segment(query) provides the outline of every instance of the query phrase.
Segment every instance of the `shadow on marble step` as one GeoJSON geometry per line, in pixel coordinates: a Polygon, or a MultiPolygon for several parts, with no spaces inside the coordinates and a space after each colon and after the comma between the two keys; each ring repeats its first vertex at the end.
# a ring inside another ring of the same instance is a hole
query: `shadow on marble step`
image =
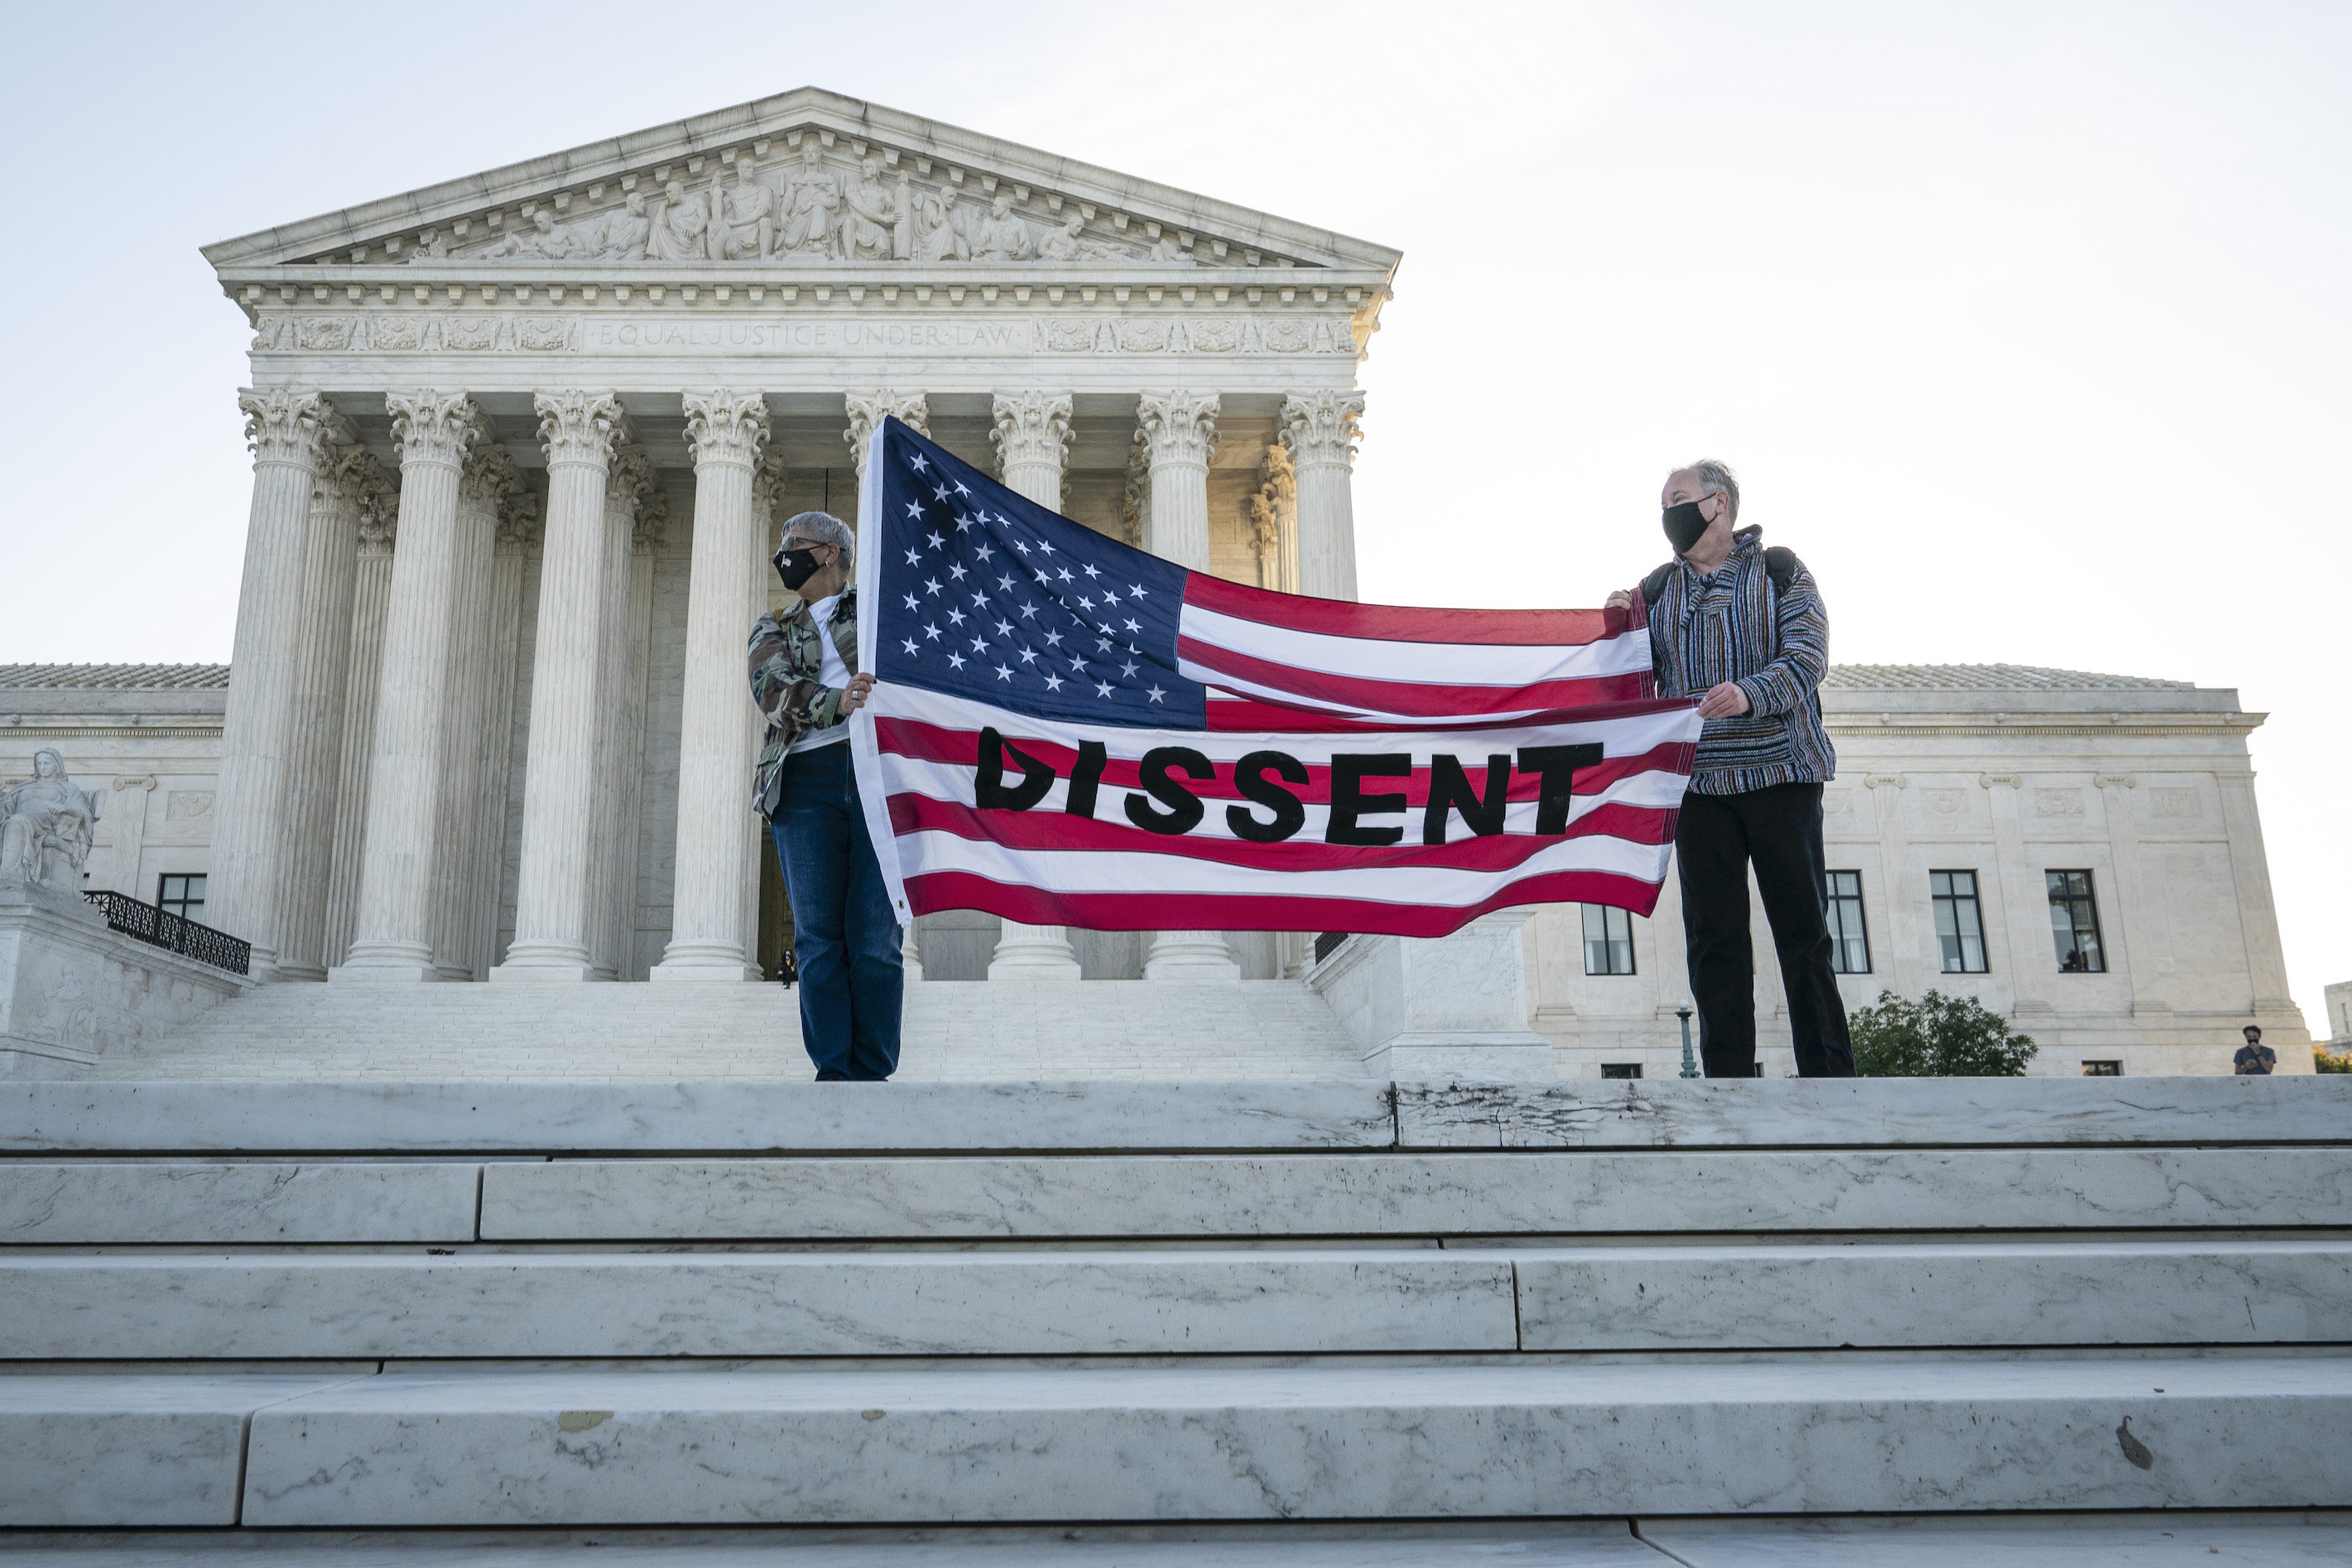
{"type": "Polygon", "coordinates": [[[1689,1568],[2073,1568],[2110,1563],[2136,1568],[2209,1568],[2216,1563],[2254,1568],[2338,1568],[2352,1561],[2352,1512],[2321,1510],[2275,1513],[2233,1511],[1979,1517],[1949,1516],[1823,1520],[1637,1520],[1639,1535],[1689,1568]]]}
{"type": "Polygon", "coordinates": [[[778,1527],[764,1529],[448,1531],[235,1531],[199,1533],[31,1535],[12,1540],[5,1553],[10,1568],[182,1568],[194,1563],[265,1563],[273,1568],[535,1568],[592,1552],[593,1568],[1427,1568],[1433,1562],[1482,1568],[1672,1568],[1672,1559],[1635,1539],[1628,1520],[1531,1523],[1227,1524],[1092,1527],[778,1527]]]}
{"type": "Polygon", "coordinates": [[[987,1356],[1772,1350],[2154,1345],[2291,1345],[2352,1342],[2352,1242],[2053,1243],[1473,1249],[1150,1250],[751,1254],[547,1254],[15,1257],[0,1258],[0,1359],[21,1361],[288,1357],[331,1359],[987,1356]]]}
{"type": "Polygon", "coordinates": [[[254,1414],[247,1458],[243,1521],[275,1527],[733,1522],[880,1522],[1591,1516],[1596,1514],[2340,1506],[2352,1499],[2337,1441],[2352,1417],[2352,1363],[2328,1357],[2055,1360],[1852,1356],[1831,1360],[1490,1365],[1186,1363],[1171,1367],[767,1373],[394,1373],[293,1398],[254,1414]]]}

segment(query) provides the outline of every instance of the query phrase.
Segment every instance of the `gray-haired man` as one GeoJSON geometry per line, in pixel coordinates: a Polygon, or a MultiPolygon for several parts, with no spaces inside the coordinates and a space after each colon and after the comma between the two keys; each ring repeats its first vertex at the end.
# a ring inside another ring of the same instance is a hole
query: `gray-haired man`
{"type": "MultiPolygon", "coordinates": [[[[1643,582],[1660,696],[1696,696],[1704,726],[1675,839],[1690,978],[1708,1077],[1753,1075],[1756,1051],[1748,879],[1751,865],[1774,938],[1787,996],[1797,1064],[1801,1076],[1851,1076],[1853,1071],[1846,1016],[1832,967],[1822,837],[1822,784],[1834,774],[1835,756],[1822,724],[1817,689],[1826,668],[1827,621],[1814,578],[1790,551],[1761,547],[1759,528],[1738,528],[1739,484],[1728,466],[1708,458],[1673,471],[1662,490],[1663,524],[1675,557],[1643,582]]],[[[1620,592],[1608,603],[1628,607],[1632,595],[1620,592]]]]}

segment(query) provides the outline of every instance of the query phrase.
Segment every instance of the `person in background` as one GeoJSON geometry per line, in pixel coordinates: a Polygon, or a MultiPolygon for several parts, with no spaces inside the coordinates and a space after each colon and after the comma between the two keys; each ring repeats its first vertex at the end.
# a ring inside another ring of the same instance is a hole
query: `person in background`
{"type": "MultiPolygon", "coordinates": [[[[1660,697],[1696,696],[1704,726],[1675,837],[1689,972],[1707,1077],[1751,1077],[1757,1068],[1748,873],[1752,867],[1778,951],[1801,1077],[1853,1075],[1846,1015],[1836,985],[1827,922],[1822,819],[1823,784],[1834,775],[1835,756],[1822,722],[1817,689],[1827,668],[1827,620],[1815,579],[1790,551],[1762,547],[1759,527],[1738,528],[1739,484],[1729,467],[1708,458],[1673,471],[1662,492],[1662,524],[1675,555],[1642,583],[1660,697]]],[[[1631,607],[1632,595],[1611,595],[1611,607],[1631,607]]]]}
{"type": "Polygon", "coordinates": [[[875,677],[857,672],[856,594],[852,580],[856,540],[847,524],[826,512],[810,510],[787,520],[773,565],[797,600],[784,611],[762,616],[751,630],[748,655],[751,696],[768,722],[753,784],[754,805],[768,821],[793,916],[802,1036],[819,1081],[887,1080],[898,1064],[904,979],[900,933],[858,796],[845,720],[866,702],[875,677]]]}
{"type": "Polygon", "coordinates": [[[2275,1072],[2276,1059],[2274,1052],[2261,1044],[2262,1032],[2259,1026],[2249,1025],[2242,1031],[2244,1044],[2234,1054],[2234,1073],[2240,1076],[2267,1076],[2275,1072]]]}

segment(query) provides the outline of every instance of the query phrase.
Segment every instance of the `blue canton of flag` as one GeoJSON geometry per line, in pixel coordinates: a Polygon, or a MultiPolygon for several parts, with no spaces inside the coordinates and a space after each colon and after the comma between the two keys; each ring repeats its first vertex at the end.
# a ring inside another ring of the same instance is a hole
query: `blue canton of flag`
{"type": "MultiPolygon", "coordinates": [[[[866,481],[880,483],[878,534],[860,541],[877,566],[878,594],[859,610],[877,629],[874,671],[878,679],[1046,718],[1087,723],[1181,730],[1203,726],[1207,689],[1178,673],[1177,637],[1188,572],[1018,497],[898,421],[888,419],[866,481]]],[[[877,521],[869,508],[865,529],[877,521]]]]}

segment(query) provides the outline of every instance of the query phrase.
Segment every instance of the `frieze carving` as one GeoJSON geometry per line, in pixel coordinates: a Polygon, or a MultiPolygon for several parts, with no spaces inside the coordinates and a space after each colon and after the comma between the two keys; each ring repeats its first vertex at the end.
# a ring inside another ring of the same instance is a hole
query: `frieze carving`
{"type": "Polygon", "coordinates": [[[2202,801],[2199,791],[2193,788],[2163,787],[2152,791],[2152,808],[2154,816],[2168,818],[2195,818],[2202,816],[2202,801]]]}
{"type": "Polygon", "coordinates": [[[720,153],[716,168],[697,156],[683,170],[668,165],[591,187],[584,208],[569,194],[385,239],[379,248],[408,261],[702,263],[821,262],[1191,268],[1226,257],[1227,245],[1053,195],[982,174],[978,192],[962,187],[964,173],[920,162],[917,170],[865,148],[835,150],[830,136],[792,132],[772,156],[761,146],[720,153]]]}
{"type": "Polygon", "coordinates": [[[1165,354],[1355,353],[1354,340],[1342,324],[1200,316],[1139,317],[1079,316],[974,318],[961,315],[894,320],[763,316],[730,320],[421,311],[412,315],[333,318],[264,315],[253,339],[252,352],[529,353],[626,353],[709,349],[788,353],[804,351],[959,352],[1165,354]]]}

